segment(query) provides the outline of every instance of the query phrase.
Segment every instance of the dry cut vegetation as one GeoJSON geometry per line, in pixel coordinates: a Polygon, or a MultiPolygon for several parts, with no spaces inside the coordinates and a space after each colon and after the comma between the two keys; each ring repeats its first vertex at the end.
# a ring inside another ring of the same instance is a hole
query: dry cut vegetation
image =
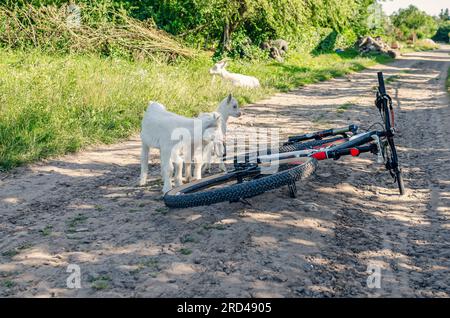
{"type": "Polygon", "coordinates": [[[29,6],[10,8],[0,6],[0,46],[17,49],[31,46],[52,52],[77,53],[99,53],[109,56],[113,55],[130,56],[136,59],[151,58],[163,56],[173,59],[179,56],[186,57],[193,57],[195,52],[180,43],[166,32],[159,30],[149,22],[137,20],[118,10],[111,10],[107,16],[100,15],[98,7],[82,6],[77,17],[77,12],[69,13],[70,7],[66,5],[60,7],[52,6],[37,7],[29,5],[29,6]],[[78,24],[77,18],[81,19],[78,24]]]}

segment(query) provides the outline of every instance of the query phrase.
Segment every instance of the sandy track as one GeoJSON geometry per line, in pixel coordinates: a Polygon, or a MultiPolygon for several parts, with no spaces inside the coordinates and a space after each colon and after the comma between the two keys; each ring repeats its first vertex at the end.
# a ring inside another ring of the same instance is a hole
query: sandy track
{"type": "Polygon", "coordinates": [[[400,160],[403,165],[407,195],[400,198],[386,171],[369,155],[320,164],[317,175],[307,182],[297,184],[301,194],[295,199],[289,198],[286,189],[279,189],[249,200],[252,206],[226,203],[183,210],[167,210],[160,198],[159,164],[152,166],[149,187],[135,187],[139,172],[139,142],[137,138],[112,146],[105,146],[22,168],[0,176],[0,296],[185,297],[191,296],[228,297],[305,297],[450,296],[450,141],[450,107],[444,84],[447,69],[450,65],[450,46],[443,46],[439,51],[412,53],[389,65],[380,66],[342,78],[307,86],[289,93],[279,94],[245,108],[243,117],[232,122],[234,128],[244,125],[281,128],[282,135],[344,125],[353,122],[366,128],[379,118],[373,104],[376,70],[383,70],[387,76],[395,76],[387,86],[393,97],[398,119],[400,160]],[[66,289],[67,264],[78,264],[81,270],[81,289],[66,289]],[[368,265],[381,268],[381,288],[367,288],[368,265]],[[352,105],[338,111],[342,104],[352,105]]]}

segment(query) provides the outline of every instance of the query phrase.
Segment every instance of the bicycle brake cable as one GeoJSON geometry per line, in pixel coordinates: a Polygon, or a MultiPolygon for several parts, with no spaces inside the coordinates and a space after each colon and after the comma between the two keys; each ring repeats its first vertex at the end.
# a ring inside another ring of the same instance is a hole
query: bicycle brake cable
{"type": "Polygon", "coordinates": [[[374,123],[370,126],[369,127],[367,130],[364,130],[367,132],[371,130],[373,126],[374,127],[376,125],[380,125],[383,131],[384,131],[384,127],[382,123],[380,122],[376,122],[374,123]]]}

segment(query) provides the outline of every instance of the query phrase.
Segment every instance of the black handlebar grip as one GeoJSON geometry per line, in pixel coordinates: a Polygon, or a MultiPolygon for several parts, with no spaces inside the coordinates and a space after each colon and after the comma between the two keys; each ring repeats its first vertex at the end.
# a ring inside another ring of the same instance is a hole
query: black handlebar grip
{"type": "Polygon", "coordinates": [[[382,72],[378,72],[377,75],[378,75],[379,91],[381,95],[387,94],[386,93],[384,81],[383,74],[382,72]]]}

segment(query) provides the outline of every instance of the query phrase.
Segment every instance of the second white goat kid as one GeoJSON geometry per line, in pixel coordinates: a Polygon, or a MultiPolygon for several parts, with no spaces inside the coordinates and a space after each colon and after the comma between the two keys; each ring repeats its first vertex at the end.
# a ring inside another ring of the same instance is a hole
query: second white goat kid
{"type": "MultiPolygon", "coordinates": [[[[164,181],[163,190],[164,194],[172,188],[172,178],[174,171],[174,164],[180,167],[180,157],[178,153],[182,151],[183,158],[193,157],[194,162],[202,162],[203,149],[202,138],[204,131],[211,127],[215,127],[219,124],[220,116],[215,113],[211,113],[210,116],[203,116],[197,119],[184,117],[170,112],[161,104],[154,102],[150,102],[142,120],[141,133],[142,150],[141,155],[141,166],[140,185],[145,185],[147,180],[148,168],[149,151],[151,147],[160,149],[161,169],[161,174],[164,181]]],[[[176,180],[179,186],[181,181],[176,180]]],[[[201,174],[201,163],[200,165],[200,176],[201,174]]]]}
{"type": "Polygon", "coordinates": [[[217,128],[211,127],[205,130],[203,137],[203,164],[202,171],[203,173],[206,169],[210,174],[211,170],[211,164],[213,160],[213,157],[218,159],[220,165],[220,169],[225,172],[226,168],[223,162],[223,158],[225,153],[225,147],[224,145],[225,141],[220,124],[217,128]]]}
{"type": "Polygon", "coordinates": [[[235,73],[228,72],[225,68],[228,62],[224,61],[220,61],[213,66],[209,71],[212,76],[217,75],[221,76],[225,80],[230,81],[234,86],[248,88],[255,88],[260,87],[259,81],[256,77],[235,73]]]}
{"type": "MultiPolygon", "coordinates": [[[[207,169],[209,170],[213,159],[218,160],[221,171],[227,171],[223,160],[223,156],[226,150],[225,145],[228,117],[240,117],[242,114],[237,100],[230,94],[221,101],[216,110],[216,112],[220,114],[220,122],[217,128],[213,127],[206,129],[203,136],[203,152],[204,154],[203,159],[207,169]]],[[[192,181],[191,167],[190,163],[186,162],[185,168],[186,174],[186,181],[192,181]]],[[[202,113],[199,117],[207,116],[211,113],[202,113]]]]}

